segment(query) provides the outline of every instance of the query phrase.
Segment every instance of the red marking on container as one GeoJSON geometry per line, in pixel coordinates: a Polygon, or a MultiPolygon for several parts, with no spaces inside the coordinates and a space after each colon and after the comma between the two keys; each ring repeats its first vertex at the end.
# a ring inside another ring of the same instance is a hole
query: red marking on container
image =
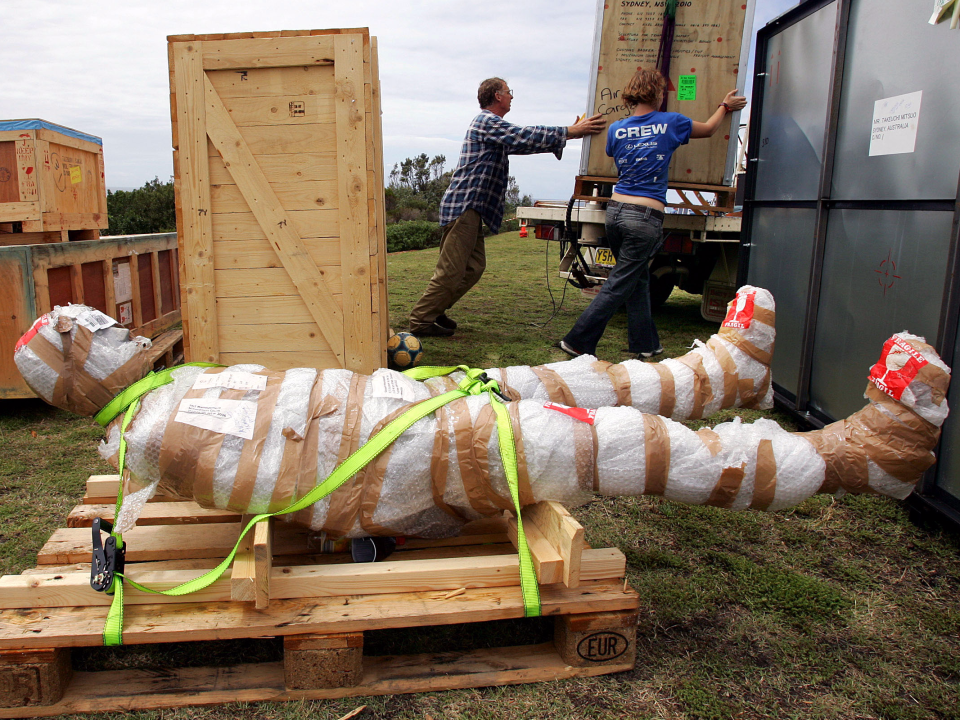
{"type": "Polygon", "coordinates": [[[718,37],[717,40],[717,42],[722,42],[722,37],[718,37]]]}

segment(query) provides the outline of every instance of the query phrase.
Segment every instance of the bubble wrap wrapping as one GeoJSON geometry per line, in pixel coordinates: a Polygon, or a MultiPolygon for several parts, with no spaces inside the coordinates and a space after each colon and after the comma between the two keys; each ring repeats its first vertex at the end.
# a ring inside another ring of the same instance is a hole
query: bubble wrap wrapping
{"type": "MultiPolygon", "coordinates": [[[[540,398],[507,402],[518,441],[520,492],[523,503],[551,500],[573,507],[599,495],[654,495],[689,504],[707,504],[732,509],[777,510],[792,506],[818,492],[871,492],[903,498],[930,463],[946,408],[944,395],[949,372],[930,347],[914,336],[898,335],[928,361],[927,370],[903,382],[903,403],[869,385],[865,409],[816,433],[789,433],[765,418],[749,424],[737,420],[694,431],[678,422],[629,407],[573,408],[540,398]]],[[[431,386],[386,369],[366,377],[342,370],[293,370],[276,374],[248,364],[222,370],[183,368],[174,372],[174,382],[148,394],[126,433],[128,466],[135,485],[145,488],[128,496],[118,527],[131,527],[147,497],[159,489],[210,506],[248,513],[282,509],[321,481],[380,427],[412,405],[431,396],[431,386]],[[213,401],[230,392],[239,400],[263,403],[271,391],[276,399],[269,416],[258,420],[259,431],[252,439],[182,425],[175,417],[188,396],[213,401]],[[271,379],[278,389],[265,391],[193,387],[207,376],[228,378],[239,373],[271,379]],[[160,472],[160,467],[175,467],[186,455],[185,470],[160,472]],[[287,452],[297,455],[295,468],[284,460],[287,452]]],[[[466,522],[513,506],[502,464],[495,416],[487,393],[459,399],[417,422],[378,458],[336,492],[289,519],[334,536],[397,535],[440,537],[456,534],[466,522]]],[[[116,420],[101,453],[115,463],[117,440],[116,420]]]]}

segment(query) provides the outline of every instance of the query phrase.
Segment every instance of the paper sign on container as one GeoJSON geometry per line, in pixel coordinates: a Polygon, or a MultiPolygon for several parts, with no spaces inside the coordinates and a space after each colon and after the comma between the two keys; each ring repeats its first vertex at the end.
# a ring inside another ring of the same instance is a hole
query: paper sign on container
{"type": "Polygon", "coordinates": [[[182,400],[174,421],[219,433],[238,436],[252,441],[257,409],[256,401],[196,398],[182,400]]]}
{"type": "Polygon", "coordinates": [[[265,391],[268,378],[264,375],[259,375],[249,372],[234,370],[227,370],[220,373],[204,373],[198,376],[192,387],[196,389],[204,389],[216,387],[229,389],[265,391]]]}
{"type": "Polygon", "coordinates": [[[869,156],[877,156],[893,154],[914,153],[921,103],[922,91],[918,91],[875,101],[869,150],[869,156]]]}
{"type": "Polygon", "coordinates": [[[378,372],[372,378],[372,397],[385,397],[401,399],[407,402],[413,402],[416,397],[412,388],[402,382],[396,374],[387,372],[378,372]]]}

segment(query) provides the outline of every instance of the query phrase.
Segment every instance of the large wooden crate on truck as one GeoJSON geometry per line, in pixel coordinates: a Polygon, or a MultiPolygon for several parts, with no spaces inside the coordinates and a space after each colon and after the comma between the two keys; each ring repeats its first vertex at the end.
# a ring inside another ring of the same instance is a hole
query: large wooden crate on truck
{"type": "Polygon", "coordinates": [[[104,238],[88,241],[48,244],[0,246],[0,399],[35,397],[18,371],[13,359],[15,344],[37,317],[59,305],[78,303],[95,307],[115,319],[134,334],[154,339],[153,357],[170,365],[180,351],[180,300],[178,288],[177,241],[175,233],[104,238]]]}
{"type": "Polygon", "coordinates": [[[229,363],[257,362],[278,370],[301,366],[324,368],[342,367],[365,374],[385,365],[387,325],[382,153],[376,42],[365,29],[172,36],[168,38],[176,195],[187,360],[229,363]]]}
{"type": "MultiPolygon", "coordinates": [[[[680,0],[677,5],[668,73],[667,109],[703,122],[712,115],[729,90],[745,87],[740,75],[744,70],[747,54],[742,42],[751,34],[754,0],[728,0],[709,2],[680,0]]],[[[589,111],[603,114],[610,123],[631,114],[621,98],[622,90],[639,67],[656,68],[664,25],[664,4],[660,3],[635,1],[599,3],[593,57],[589,111]]],[[[678,148],[672,159],[669,174],[670,181],[708,185],[733,185],[738,128],[730,122],[740,114],[727,116],[713,138],[696,140],[678,148]]],[[[585,139],[580,175],[617,178],[614,162],[605,153],[605,134],[585,139]]]]}
{"type": "Polygon", "coordinates": [[[98,237],[100,229],[108,228],[108,221],[102,143],[100,138],[38,119],[0,121],[0,245],[37,243],[76,239],[86,240],[98,237]]]}

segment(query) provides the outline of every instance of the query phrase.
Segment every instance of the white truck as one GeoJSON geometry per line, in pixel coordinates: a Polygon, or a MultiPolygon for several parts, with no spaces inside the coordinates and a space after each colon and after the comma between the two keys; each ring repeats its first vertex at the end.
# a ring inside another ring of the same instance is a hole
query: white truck
{"type": "MultiPolygon", "coordinates": [[[[755,0],[692,0],[676,3],[671,17],[663,2],[614,2],[598,0],[588,114],[602,113],[612,122],[630,113],[617,98],[638,66],[659,67],[667,77],[667,109],[698,119],[708,118],[729,89],[743,87],[755,0]]],[[[730,115],[713,138],[693,142],[676,150],[671,164],[663,246],[651,263],[651,301],[658,308],[676,287],[690,293],[702,295],[701,314],[705,319],[721,321],[736,289],[741,219],[735,211],[735,183],[741,158],[739,115],[730,115]]],[[[559,275],[588,295],[596,294],[615,263],[605,239],[604,218],[606,203],[618,175],[612,160],[605,155],[605,137],[584,138],[579,175],[569,202],[541,202],[516,209],[522,227],[535,229],[536,238],[559,242],[559,275]]]]}

